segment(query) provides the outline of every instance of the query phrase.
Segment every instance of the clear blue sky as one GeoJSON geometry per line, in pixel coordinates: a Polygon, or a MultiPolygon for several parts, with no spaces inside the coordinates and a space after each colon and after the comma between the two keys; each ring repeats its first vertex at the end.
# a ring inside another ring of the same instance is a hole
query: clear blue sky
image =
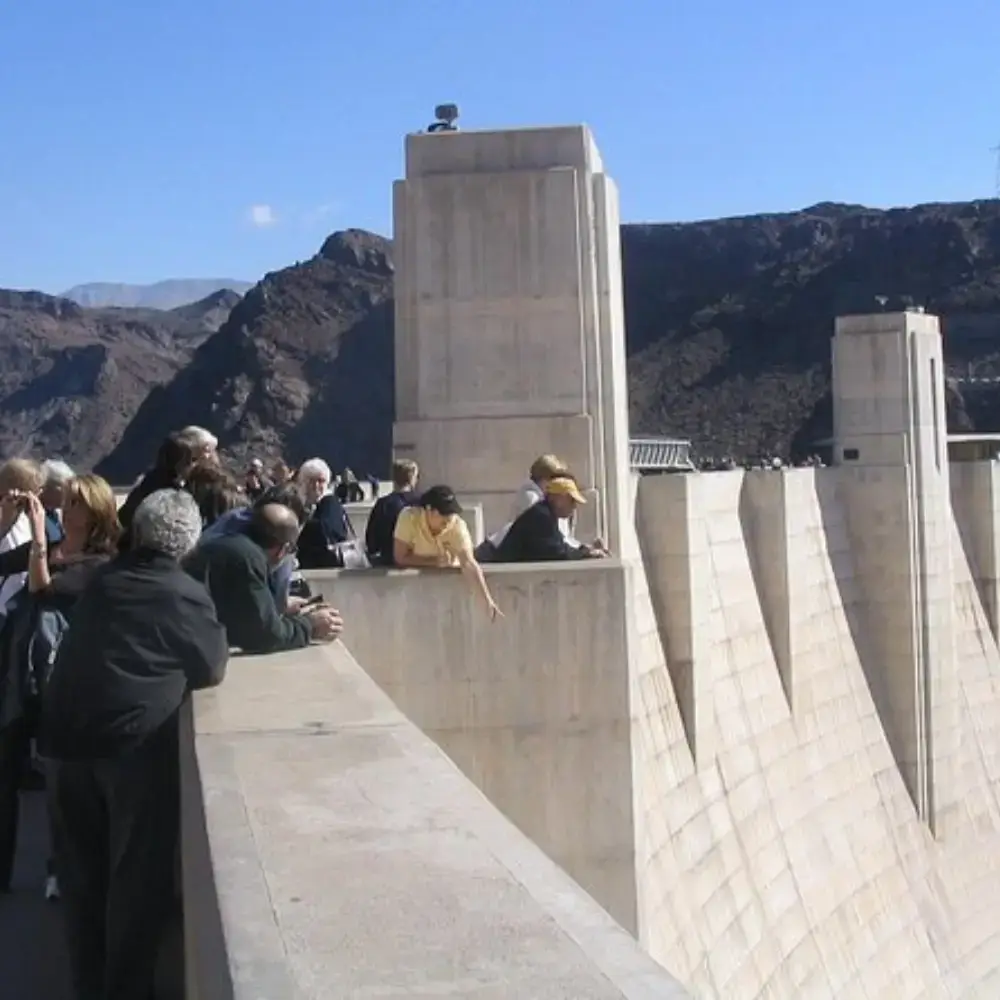
{"type": "Polygon", "coordinates": [[[435,102],[457,101],[465,128],[588,122],[620,187],[625,221],[667,221],[800,208],[827,199],[884,206],[994,196],[996,162],[989,148],[1000,143],[1000,4],[995,0],[815,0],[503,0],[271,0],[148,0],[11,0],[0,15],[0,286],[59,290],[86,280],[145,282],[169,277],[224,276],[249,279],[314,253],[327,231],[354,226],[390,233],[390,189],[402,166],[402,135],[427,125],[435,102]]]}

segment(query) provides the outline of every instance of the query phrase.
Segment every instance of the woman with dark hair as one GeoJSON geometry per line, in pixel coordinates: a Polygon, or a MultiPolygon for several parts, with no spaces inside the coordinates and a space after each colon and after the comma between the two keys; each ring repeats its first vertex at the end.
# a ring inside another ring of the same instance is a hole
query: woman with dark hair
{"type": "MultiPolygon", "coordinates": [[[[0,556],[0,575],[27,572],[27,586],[14,600],[0,635],[0,893],[9,890],[15,852],[21,778],[30,758],[30,743],[36,731],[37,704],[45,678],[36,676],[31,664],[37,657],[36,629],[44,612],[55,612],[55,623],[67,624],[71,619],[73,608],[95,571],[115,554],[120,532],[114,490],[101,476],[85,475],[72,478],[66,486],[63,513],[63,539],[51,548],[46,541],[46,511],[37,494],[18,494],[17,499],[30,526],[31,540],[0,556]]],[[[46,893],[52,899],[58,892],[51,862],[46,893]]],[[[52,633],[48,639],[57,641],[61,634],[52,633]]]]}
{"type": "Polygon", "coordinates": [[[239,507],[246,505],[236,480],[224,470],[212,462],[198,462],[191,469],[187,475],[184,488],[194,497],[202,517],[203,525],[207,529],[225,514],[239,507]]]}
{"type": "Polygon", "coordinates": [[[131,547],[131,526],[136,510],[145,498],[158,490],[166,488],[183,488],[186,479],[197,459],[197,453],[192,439],[182,432],[174,432],[163,441],[158,451],[154,465],[132,490],[118,512],[118,520],[122,529],[120,548],[123,552],[131,547]]]}

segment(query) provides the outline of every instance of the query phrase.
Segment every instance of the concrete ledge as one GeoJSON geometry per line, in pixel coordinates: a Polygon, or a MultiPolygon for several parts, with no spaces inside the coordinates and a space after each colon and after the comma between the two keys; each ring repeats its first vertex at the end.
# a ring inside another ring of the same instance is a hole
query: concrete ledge
{"type": "Polygon", "coordinates": [[[486,566],[491,589],[506,617],[493,623],[461,574],[454,570],[327,571],[306,575],[314,587],[342,611],[345,621],[343,641],[357,661],[409,719],[432,739],[497,808],[631,932],[637,930],[632,819],[629,680],[626,618],[627,570],[618,559],[569,562],[486,566]]]}
{"type": "MultiPolygon", "coordinates": [[[[195,697],[192,758],[201,787],[205,834],[215,885],[232,993],[216,968],[209,986],[198,988],[199,970],[209,965],[204,950],[189,972],[190,996],[224,1000],[315,1000],[359,996],[438,996],[657,1000],[688,995],[585,893],[498,813],[431,742],[404,718],[339,644],[269,657],[234,657],[224,686],[195,697]]],[[[198,827],[187,772],[185,868],[192,864],[198,827]]],[[[205,901],[200,893],[188,899],[188,908],[205,901]]]]}

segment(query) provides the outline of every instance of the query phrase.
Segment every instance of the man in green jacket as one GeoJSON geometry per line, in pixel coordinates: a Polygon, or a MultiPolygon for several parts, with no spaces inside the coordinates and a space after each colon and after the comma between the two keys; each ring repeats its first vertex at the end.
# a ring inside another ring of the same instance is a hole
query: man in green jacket
{"type": "Polygon", "coordinates": [[[287,507],[277,504],[267,504],[255,509],[246,532],[204,540],[184,563],[187,571],[206,586],[214,601],[218,620],[225,626],[230,645],[253,655],[304,647],[312,641],[332,641],[340,635],[343,625],[339,612],[325,605],[317,605],[299,614],[282,614],[278,609],[269,581],[271,571],[283,559],[294,552],[300,526],[296,515],[287,507]]]}

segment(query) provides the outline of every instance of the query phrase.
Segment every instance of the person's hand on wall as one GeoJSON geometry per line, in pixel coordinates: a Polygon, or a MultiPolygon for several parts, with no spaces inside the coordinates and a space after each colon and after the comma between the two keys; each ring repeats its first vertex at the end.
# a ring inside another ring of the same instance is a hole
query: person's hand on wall
{"type": "Polygon", "coordinates": [[[328,642],[335,640],[340,636],[343,630],[343,622],[340,612],[336,609],[326,606],[319,606],[308,610],[305,615],[310,621],[312,638],[317,641],[328,642]]]}

